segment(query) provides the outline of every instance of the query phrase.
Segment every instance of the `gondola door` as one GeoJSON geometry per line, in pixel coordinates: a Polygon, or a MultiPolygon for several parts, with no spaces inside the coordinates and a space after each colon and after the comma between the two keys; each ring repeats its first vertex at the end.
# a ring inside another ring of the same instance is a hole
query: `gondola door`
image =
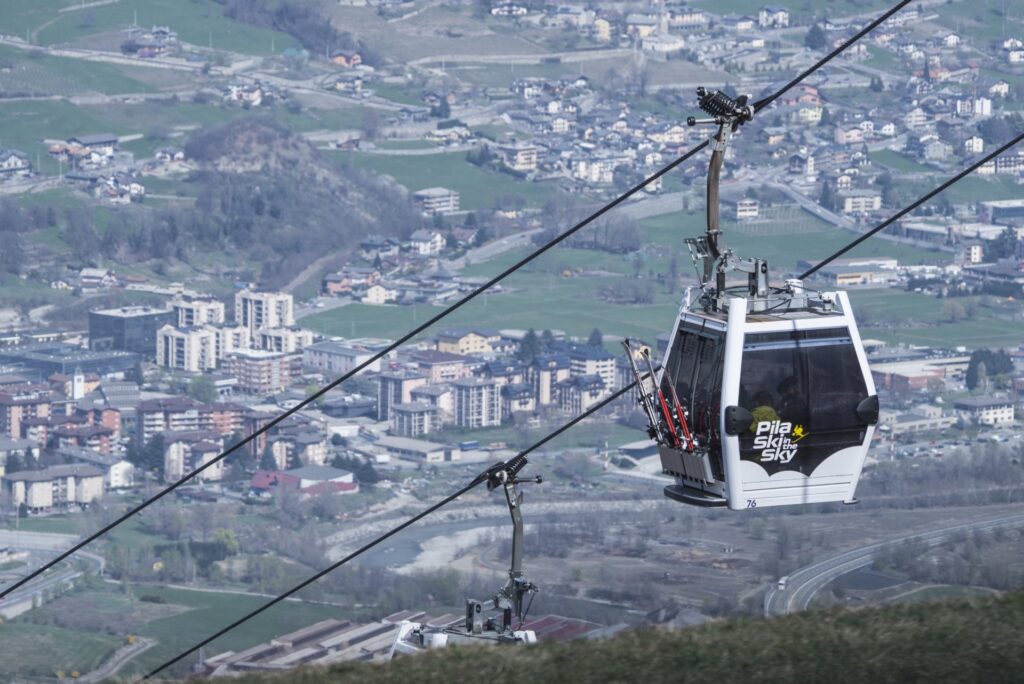
{"type": "Polygon", "coordinates": [[[729,507],[734,509],[834,501],[851,502],[877,419],[878,405],[874,387],[845,293],[841,293],[842,313],[778,320],[748,320],[743,306],[732,305],[726,346],[723,403],[733,422],[724,426],[729,507]]]}

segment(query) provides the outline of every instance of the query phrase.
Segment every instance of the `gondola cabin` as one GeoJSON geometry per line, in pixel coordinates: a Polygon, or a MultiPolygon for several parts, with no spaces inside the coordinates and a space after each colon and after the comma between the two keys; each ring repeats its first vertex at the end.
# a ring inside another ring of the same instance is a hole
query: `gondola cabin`
{"type": "Polygon", "coordinates": [[[745,95],[738,98],[698,88],[699,105],[711,119],[688,118],[689,125],[714,124],[718,132],[709,140],[710,158],[707,184],[707,230],[703,236],[686,239],[698,275],[700,296],[692,302],[690,289],[677,317],[661,365],[657,369],[646,352],[646,374],[639,369],[635,350],[624,342],[637,385],[639,401],[649,420],[649,435],[657,442],[664,473],[676,479],[664,494],[683,503],[740,509],[827,502],[852,502],[878,417],[879,404],[847,293],[807,290],[800,278],[789,278],[782,287],[771,285],[767,260],[739,257],[722,244],[719,223],[719,181],[729,137],[755,114],[745,95]]]}
{"type": "MultiPolygon", "coordinates": [[[[822,293],[819,306],[792,304],[801,298],[789,299],[785,308],[752,313],[747,298],[730,298],[725,311],[681,310],[657,375],[662,397],[673,397],[686,416],[688,439],[673,440],[670,432],[659,448],[663,472],[676,478],[665,495],[684,503],[737,509],[824,502],[852,502],[878,416],[877,397],[846,292],[822,293]]],[[[677,417],[673,426],[681,433],[681,419],[677,417]]]]}

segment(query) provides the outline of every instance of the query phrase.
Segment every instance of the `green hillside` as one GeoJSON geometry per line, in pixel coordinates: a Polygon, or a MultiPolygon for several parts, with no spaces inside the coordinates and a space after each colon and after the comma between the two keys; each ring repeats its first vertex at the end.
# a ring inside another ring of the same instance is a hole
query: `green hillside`
{"type": "Polygon", "coordinates": [[[239,682],[293,682],[310,684],[324,682],[362,682],[366,683],[464,681],[583,682],[844,682],[1019,682],[1024,671],[1024,590],[994,598],[885,607],[878,609],[815,611],[769,620],[729,620],[682,632],[636,631],[606,641],[551,643],[529,648],[451,649],[412,658],[403,658],[388,665],[348,664],[327,670],[313,669],[239,678],[239,682]]]}

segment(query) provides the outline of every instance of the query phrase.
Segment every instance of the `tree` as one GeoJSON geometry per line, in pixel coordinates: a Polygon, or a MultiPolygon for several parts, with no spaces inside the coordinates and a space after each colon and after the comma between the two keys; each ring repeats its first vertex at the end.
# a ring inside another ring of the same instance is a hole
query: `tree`
{"type": "Polygon", "coordinates": [[[836,203],[836,192],[834,186],[830,180],[824,180],[821,191],[819,198],[819,204],[830,211],[835,209],[836,203]]]}
{"type": "Polygon", "coordinates": [[[828,126],[832,124],[832,117],[831,112],[829,108],[823,106],[821,116],[818,125],[824,127],[828,126]]]}
{"type": "Polygon", "coordinates": [[[451,108],[446,98],[441,98],[439,103],[431,108],[430,113],[431,116],[442,119],[448,119],[451,114],[451,108]]]}
{"type": "Polygon", "coordinates": [[[985,258],[989,261],[994,261],[1005,258],[1012,258],[1017,254],[1018,240],[1014,231],[1011,227],[1007,227],[993,240],[988,241],[985,248],[985,258]]]}
{"type": "Polygon", "coordinates": [[[545,329],[541,335],[541,343],[544,348],[549,348],[555,341],[554,336],[550,329],[545,329]]]}
{"type": "Polygon", "coordinates": [[[600,329],[595,327],[589,335],[587,344],[590,346],[594,346],[598,347],[602,346],[603,342],[603,334],[600,329]]]}
{"type": "Polygon", "coordinates": [[[197,401],[205,403],[213,403],[220,397],[213,379],[206,375],[197,375],[190,380],[188,388],[188,395],[197,401]]]}
{"type": "Polygon", "coordinates": [[[528,362],[537,356],[541,351],[540,342],[536,333],[533,328],[530,328],[522,340],[518,349],[517,356],[521,361],[528,362]]]}
{"type": "Polygon", "coordinates": [[[811,49],[818,50],[827,46],[827,37],[824,31],[820,25],[816,24],[807,32],[804,40],[805,46],[811,49]]]}
{"type": "Polygon", "coordinates": [[[164,460],[164,451],[165,441],[162,433],[157,433],[146,443],[140,448],[135,448],[129,449],[128,458],[133,464],[141,468],[162,472],[164,460]]]}
{"type": "Polygon", "coordinates": [[[870,83],[870,90],[874,92],[883,92],[885,88],[883,80],[880,76],[872,76],[870,83]]]}
{"type": "Polygon", "coordinates": [[[278,470],[278,465],[270,445],[268,445],[261,458],[259,464],[259,469],[267,471],[274,471],[278,470]]]}

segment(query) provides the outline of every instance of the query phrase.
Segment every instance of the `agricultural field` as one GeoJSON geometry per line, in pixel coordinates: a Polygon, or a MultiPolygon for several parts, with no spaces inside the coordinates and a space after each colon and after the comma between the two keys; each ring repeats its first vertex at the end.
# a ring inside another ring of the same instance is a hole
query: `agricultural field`
{"type": "Polygon", "coordinates": [[[869,152],[868,157],[874,162],[898,172],[915,173],[935,173],[937,170],[932,167],[921,164],[906,157],[895,151],[886,149],[872,152],[869,152]]]}
{"type": "Polygon", "coordinates": [[[0,94],[10,97],[33,95],[48,95],[69,96],[94,92],[106,94],[140,93],[155,90],[128,75],[139,70],[115,65],[51,56],[40,50],[27,51],[0,45],[0,65],[6,64],[8,68],[0,68],[0,94]]]}
{"type": "Polygon", "coordinates": [[[392,176],[398,182],[413,192],[429,186],[444,186],[461,192],[461,209],[480,209],[493,207],[496,200],[505,195],[518,195],[524,198],[529,206],[538,208],[558,190],[542,184],[520,181],[507,174],[482,169],[467,162],[463,152],[424,155],[385,155],[361,153],[339,153],[340,158],[357,167],[392,176]]]}
{"type": "Polygon", "coordinates": [[[334,25],[340,29],[352,32],[372,48],[385,52],[395,60],[404,62],[448,56],[463,58],[478,55],[532,55],[546,53],[546,49],[532,40],[512,23],[474,17],[467,7],[440,5],[418,7],[420,12],[402,17],[383,18],[374,8],[342,6],[337,3],[330,3],[326,10],[334,25]]]}
{"type": "Polygon", "coordinates": [[[73,676],[73,672],[83,674],[96,668],[117,648],[124,644],[124,639],[114,635],[73,630],[54,626],[28,623],[21,620],[0,624],[0,638],[7,653],[16,653],[19,657],[0,659],[0,678],[7,681],[22,680],[28,677],[51,678],[58,676],[73,676]]]}
{"type": "Polygon", "coordinates": [[[0,16],[0,32],[26,37],[34,44],[49,45],[73,42],[89,36],[123,30],[137,21],[139,26],[168,25],[178,33],[181,41],[195,45],[246,54],[267,55],[298,45],[292,37],[280,32],[247,25],[224,17],[222,5],[213,0],[124,0],[83,8],[81,0],[4,0],[4,12],[0,16]]]}

